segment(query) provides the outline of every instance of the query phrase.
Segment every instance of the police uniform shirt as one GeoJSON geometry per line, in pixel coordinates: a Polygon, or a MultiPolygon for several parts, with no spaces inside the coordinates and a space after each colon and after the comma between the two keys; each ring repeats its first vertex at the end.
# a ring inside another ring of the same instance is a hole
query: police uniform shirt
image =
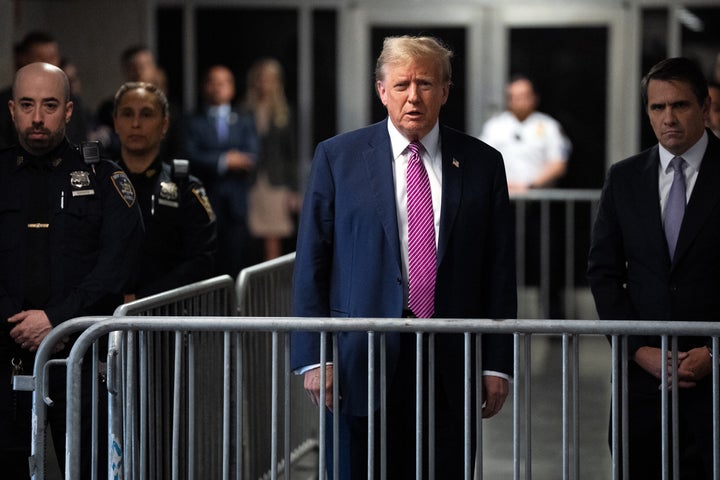
{"type": "Polygon", "coordinates": [[[192,176],[185,178],[173,178],[171,167],[158,158],[143,173],[130,173],[125,164],[121,162],[136,190],[145,225],[145,235],[136,280],[129,290],[139,298],[211,277],[214,271],[214,259],[217,246],[215,216],[202,184],[198,179],[192,176]]]}
{"type": "Polygon", "coordinates": [[[559,123],[551,117],[541,112],[533,112],[522,123],[510,111],[506,111],[489,119],[484,126],[480,139],[500,151],[503,156],[508,183],[516,183],[529,184],[537,177],[548,162],[559,160],[566,161],[571,147],[569,141],[565,136],[559,123]]]}
{"type": "Polygon", "coordinates": [[[141,217],[135,202],[135,192],[126,175],[116,164],[102,160],[93,165],[86,164],[78,151],[64,141],[51,154],[36,159],[18,146],[0,151],[0,283],[0,316],[7,318],[30,306],[44,310],[53,325],[78,316],[111,313],[120,302],[123,286],[131,273],[127,258],[135,258],[142,235],[141,217]],[[25,288],[35,282],[45,292],[43,300],[31,299],[25,288]],[[29,260],[37,251],[39,255],[34,261],[29,260]]]}

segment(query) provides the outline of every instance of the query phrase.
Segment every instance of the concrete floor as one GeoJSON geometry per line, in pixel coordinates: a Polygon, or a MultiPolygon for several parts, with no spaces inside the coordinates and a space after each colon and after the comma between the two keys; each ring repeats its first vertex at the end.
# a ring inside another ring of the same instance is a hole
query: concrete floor
{"type": "MultiPolygon", "coordinates": [[[[530,467],[533,480],[555,480],[563,478],[562,415],[562,343],[560,337],[534,336],[531,345],[532,371],[531,394],[531,425],[530,467]]],[[[605,480],[611,477],[611,459],[607,440],[610,409],[610,348],[606,338],[598,336],[589,336],[580,338],[579,349],[580,360],[579,443],[579,478],[586,480],[605,480]]],[[[513,479],[513,444],[512,393],[500,414],[484,423],[484,478],[495,480],[513,479]]],[[[525,478],[525,466],[521,465],[521,478],[525,478]]]]}

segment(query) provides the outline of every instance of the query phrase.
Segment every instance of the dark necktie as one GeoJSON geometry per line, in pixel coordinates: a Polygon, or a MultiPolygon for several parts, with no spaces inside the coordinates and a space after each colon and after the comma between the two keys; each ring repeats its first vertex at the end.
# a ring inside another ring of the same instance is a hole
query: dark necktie
{"type": "Polygon", "coordinates": [[[434,220],[430,185],[427,173],[423,165],[419,152],[420,146],[419,142],[412,142],[409,146],[410,154],[407,171],[408,247],[408,266],[409,274],[408,286],[409,292],[408,307],[417,318],[430,318],[434,313],[434,296],[436,273],[436,254],[434,220]]]}
{"type": "Polygon", "coordinates": [[[674,172],[673,181],[668,196],[665,208],[664,217],[664,227],[671,261],[673,259],[678,237],[684,214],[686,203],[686,185],[683,170],[684,159],[680,157],[674,157],[671,162],[674,172]]]}
{"type": "Polygon", "coordinates": [[[48,193],[51,171],[46,159],[32,159],[27,166],[27,184],[25,211],[27,227],[26,240],[26,251],[24,281],[24,309],[44,309],[50,296],[50,225],[51,215],[48,203],[48,193]]]}

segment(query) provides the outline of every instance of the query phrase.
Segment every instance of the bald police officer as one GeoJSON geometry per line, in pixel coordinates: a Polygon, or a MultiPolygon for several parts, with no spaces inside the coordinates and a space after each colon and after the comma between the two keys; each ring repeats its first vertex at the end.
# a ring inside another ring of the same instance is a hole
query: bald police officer
{"type": "MultiPolygon", "coordinates": [[[[18,136],[18,145],[0,151],[0,335],[0,463],[7,478],[27,478],[31,428],[30,419],[31,401],[29,392],[13,392],[11,384],[13,374],[32,372],[35,351],[52,328],[69,319],[85,315],[110,314],[122,300],[123,288],[130,274],[129,269],[142,237],[142,222],[133,187],[124,172],[115,163],[97,159],[85,159],[78,149],[70,145],[65,137],[65,129],[73,110],[67,78],[61,69],[46,63],[33,63],[18,70],[13,83],[13,97],[8,104],[18,136]]],[[[64,409],[57,406],[48,412],[54,442],[64,449],[64,409]]],[[[63,379],[59,379],[58,387],[62,388],[63,379]]]]}

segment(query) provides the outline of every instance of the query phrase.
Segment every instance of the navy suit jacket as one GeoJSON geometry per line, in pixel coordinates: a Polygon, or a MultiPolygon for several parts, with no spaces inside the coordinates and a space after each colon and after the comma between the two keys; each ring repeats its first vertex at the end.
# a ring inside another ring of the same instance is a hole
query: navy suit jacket
{"type": "Polygon", "coordinates": [[[230,114],[227,140],[220,141],[217,134],[215,119],[204,110],[189,117],[186,123],[186,147],[193,173],[201,179],[205,185],[212,204],[218,211],[218,215],[227,212],[237,220],[245,221],[247,210],[247,194],[251,181],[251,173],[246,172],[228,171],[220,173],[218,166],[222,154],[233,148],[256,156],[259,151],[259,142],[252,114],[234,111],[230,114]]]}
{"type": "MultiPolygon", "coordinates": [[[[403,310],[403,281],[390,141],[386,121],[335,137],[319,144],[316,150],[300,221],[294,278],[293,308],[295,316],[318,317],[376,317],[401,318],[403,310]]],[[[513,232],[504,167],[500,153],[479,140],[441,125],[442,165],[442,202],[438,246],[435,312],[436,318],[514,318],[516,314],[516,294],[513,232]]],[[[367,336],[363,333],[341,333],[339,338],[341,408],[344,413],[367,415],[367,336]]],[[[461,334],[437,337],[437,368],[444,373],[440,379],[461,406],[463,351],[461,334]]],[[[512,374],[512,337],[504,335],[483,335],[483,369],[512,374]]],[[[294,369],[319,362],[319,335],[295,332],[292,339],[291,362],[294,369]]],[[[389,334],[387,339],[388,377],[392,379],[399,348],[399,334],[389,334]]]]}
{"type": "MultiPolygon", "coordinates": [[[[699,321],[714,321],[720,319],[720,187],[720,141],[708,131],[709,141],[694,188],[686,208],[673,260],[671,263],[662,223],[658,187],[659,151],[657,145],[610,167],[603,190],[598,215],[594,225],[588,265],[588,277],[600,319],[699,321]]],[[[659,381],[631,361],[629,375],[635,379],[634,388],[656,393],[659,381]]],[[[633,336],[628,339],[630,356],[641,346],[660,347],[660,337],[633,336]]],[[[679,349],[684,350],[708,344],[708,338],[679,337],[679,349]]]]}

